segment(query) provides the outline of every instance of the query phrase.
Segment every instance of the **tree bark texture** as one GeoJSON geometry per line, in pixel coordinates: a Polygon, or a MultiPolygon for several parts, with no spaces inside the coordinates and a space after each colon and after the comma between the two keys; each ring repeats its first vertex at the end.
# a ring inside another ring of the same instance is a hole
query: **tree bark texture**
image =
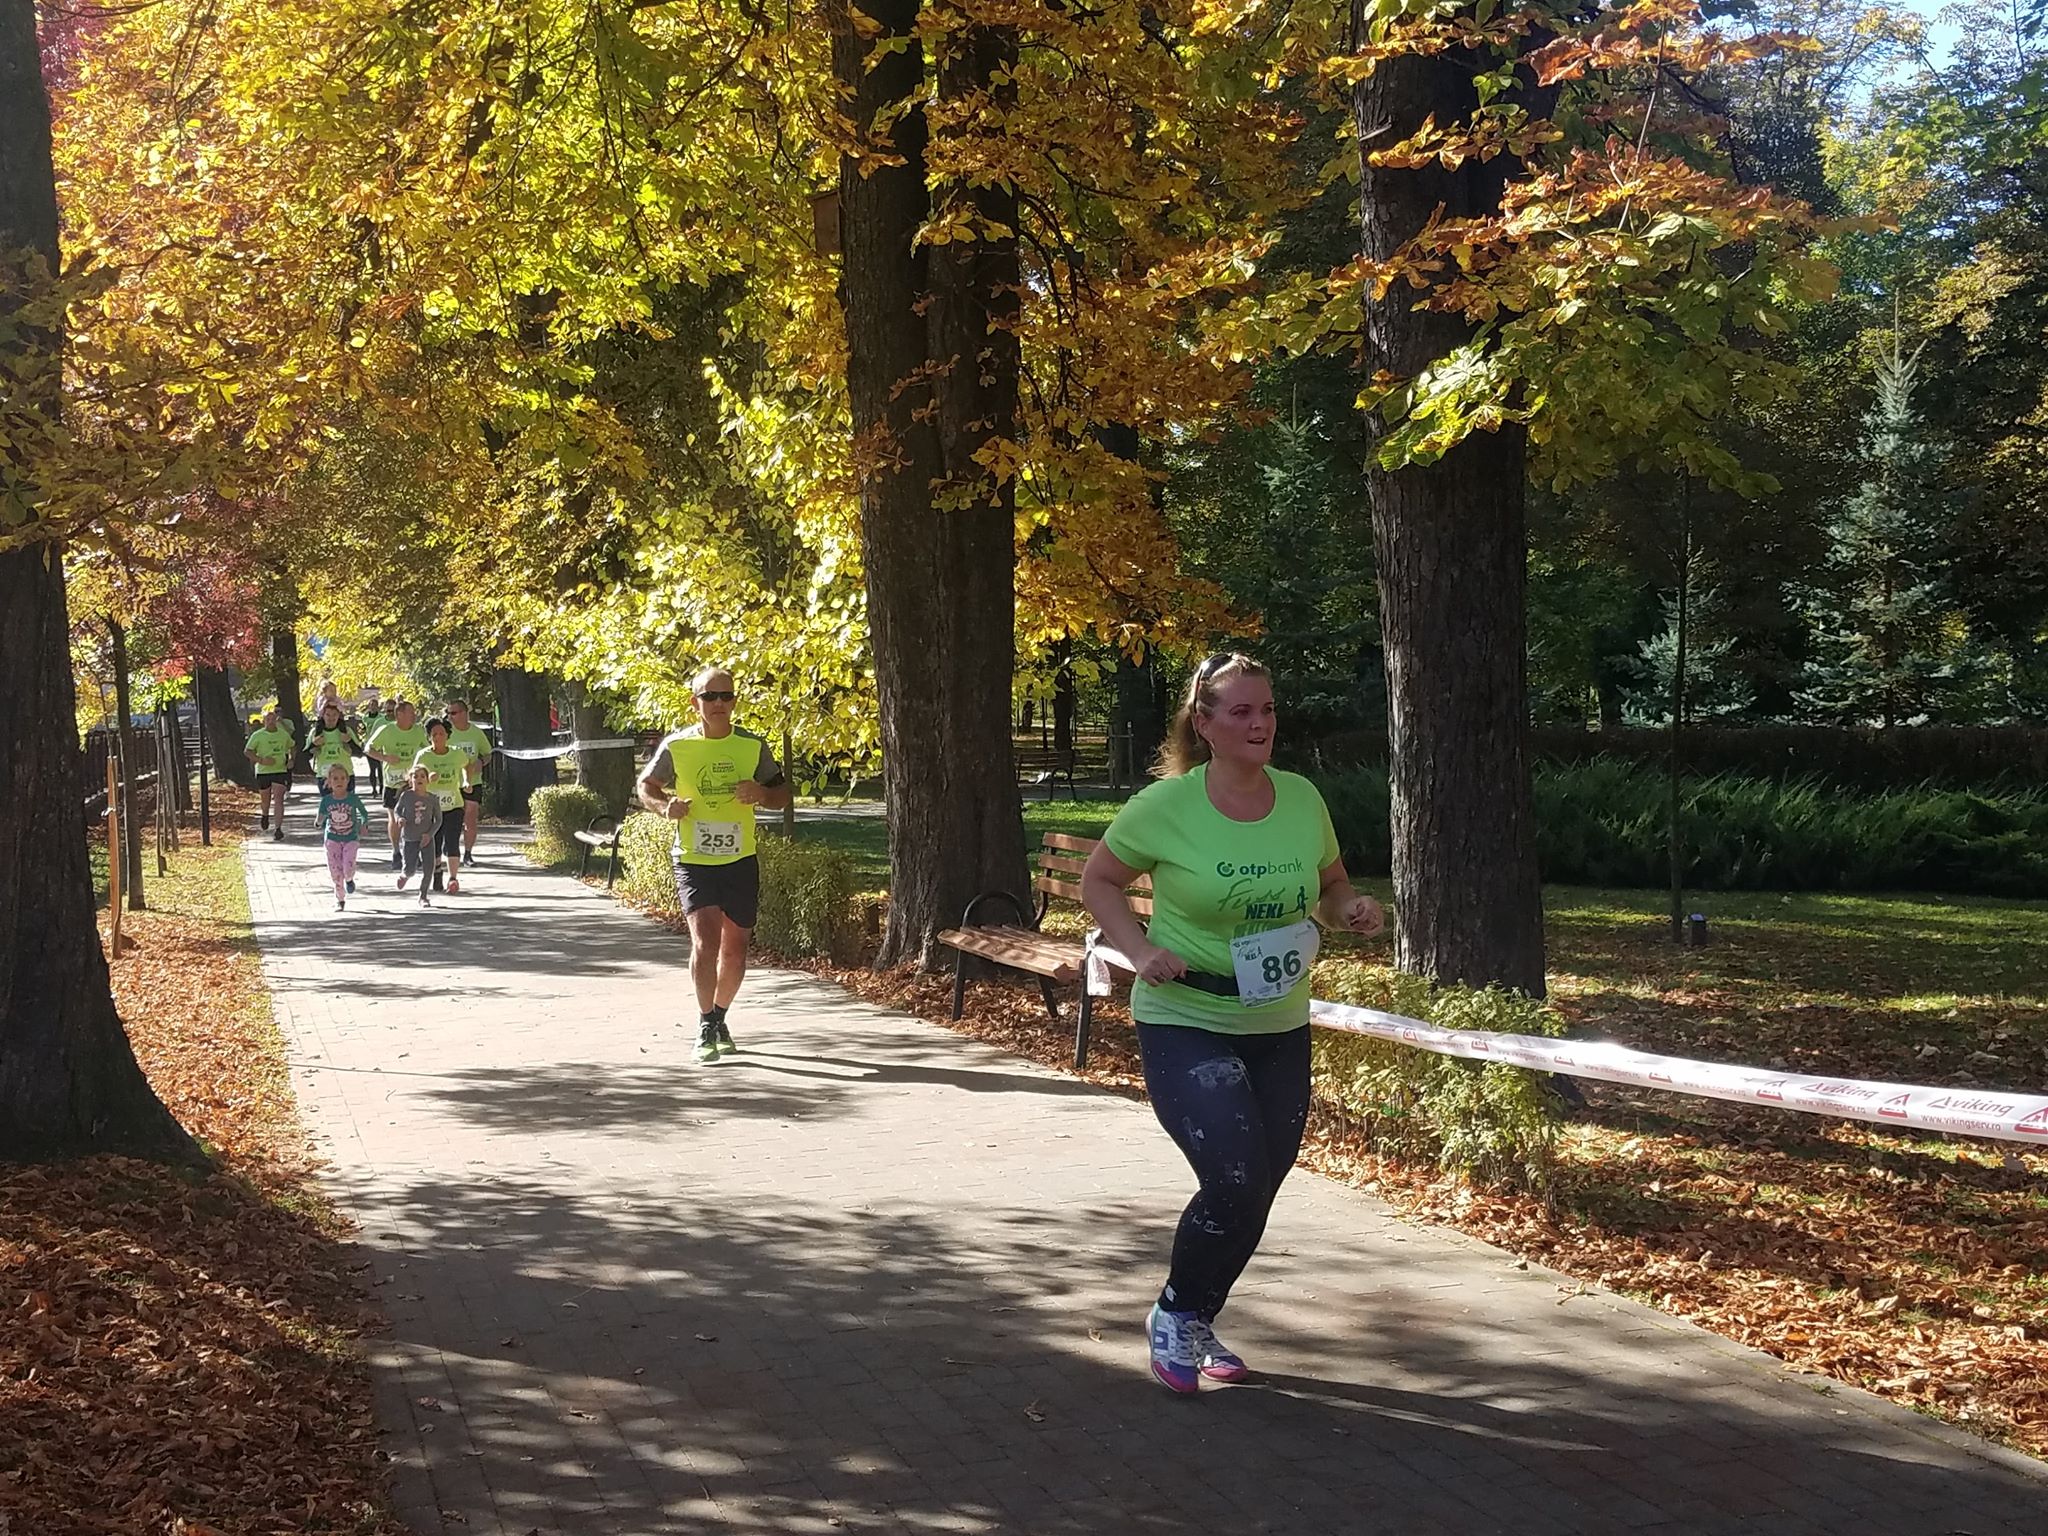
{"type": "MultiPolygon", "coordinates": [[[[78,745],[61,549],[52,544],[29,544],[0,554],[0,741],[0,954],[0,1161],[112,1152],[197,1163],[203,1156],[157,1099],[135,1061],[111,998],[107,964],[97,933],[84,824],[83,759],[78,745]]],[[[0,0],[0,315],[19,306],[34,264],[51,271],[57,258],[57,210],[47,100],[41,78],[34,7],[26,0],[0,0]]],[[[50,349],[44,398],[8,401],[8,408],[57,410],[56,336],[31,337],[17,345],[50,349]]]]}
{"type": "MultiPolygon", "coordinates": [[[[496,667],[493,673],[493,692],[496,702],[499,746],[523,749],[547,747],[552,741],[547,677],[520,668],[496,667]]],[[[493,814],[523,821],[529,814],[528,800],[533,790],[557,782],[556,759],[506,759],[497,785],[493,814]]]]}
{"type": "MultiPolygon", "coordinates": [[[[603,748],[576,753],[578,783],[600,796],[606,810],[616,816],[624,815],[631,799],[636,767],[633,749],[603,748]]],[[[572,728],[577,741],[611,739],[632,734],[614,727],[603,704],[591,698],[587,691],[578,687],[572,709],[572,728]]]]}
{"type": "MultiPolygon", "coordinates": [[[[1540,998],[1545,992],[1544,938],[1527,754],[1524,433],[1505,429],[1474,435],[1434,464],[1368,473],[1387,665],[1397,965],[1441,982],[1506,985],[1540,998]]],[[[1451,217],[1496,209],[1509,167],[1497,161],[1457,171],[1361,168],[1362,253],[1385,260],[1420,230],[1439,206],[1451,217]]],[[[1472,103],[1471,73],[1458,60],[1403,57],[1383,62],[1354,92],[1354,117],[1364,150],[1400,141],[1433,113],[1440,123],[1458,120],[1472,103]]],[[[1368,307],[1361,371],[1412,376],[1471,338],[1461,319],[1413,309],[1414,293],[1397,281],[1384,301],[1368,307]]]]}
{"type": "MultiPolygon", "coordinates": [[[[1026,898],[1029,886],[1008,719],[1014,656],[1014,516],[1008,487],[993,487],[972,456],[993,438],[1014,436],[1017,382],[1017,262],[1013,240],[977,240],[919,249],[913,237],[932,207],[926,179],[927,124],[920,110],[890,121],[887,147],[903,163],[861,169],[850,155],[841,167],[842,300],[849,348],[848,387],[862,476],[860,494],[869,618],[877,675],[891,864],[890,916],[878,963],[937,963],[936,933],[956,923],[972,897],[992,889],[1026,898]]],[[[867,67],[874,42],[857,34],[843,5],[835,15],[834,69],[852,120],[862,132],[919,89],[926,65],[914,33],[918,0],[879,0],[861,7],[887,37],[913,40],[867,67]]],[[[988,29],[967,28],[946,37],[937,67],[941,95],[953,101],[983,89],[1015,45],[988,29]]],[[[1014,196],[1000,189],[955,189],[986,216],[1014,229],[1014,196]]]]}
{"type": "Polygon", "coordinates": [[[278,715],[289,731],[293,742],[291,762],[295,771],[310,771],[310,759],[306,751],[307,723],[304,709],[296,632],[291,626],[271,630],[272,668],[278,715]]]}
{"type": "Polygon", "coordinates": [[[254,768],[243,755],[243,747],[249,733],[247,722],[236,704],[227,674],[222,668],[195,667],[195,697],[205,725],[208,751],[216,778],[253,790],[255,786],[254,768]]]}

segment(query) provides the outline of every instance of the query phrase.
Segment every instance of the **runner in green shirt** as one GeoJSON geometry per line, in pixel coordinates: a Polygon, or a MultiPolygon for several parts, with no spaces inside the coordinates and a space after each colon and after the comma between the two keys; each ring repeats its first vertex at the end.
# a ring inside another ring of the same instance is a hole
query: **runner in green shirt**
{"type": "MultiPolygon", "coordinates": [[[[383,800],[387,813],[391,813],[404,786],[403,780],[415,757],[427,745],[427,731],[418,723],[412,702],[400,697],[394,704],[392,717],[377,728],[366,745],[366,752],[371,758],[397,770],[386,778],[383,800]]],[[[392,870],[401,869],[400,839],[401,827],[395,814],[387,814],[392,870]]]]}
{"type": "Polygon", "coordinates": [[[329,699],[323,704],[315,721],[308,729],[306,750],[317,780],[324,783],[329,767],[343,767],[348,779],[347,792],[353,794],[355,789],[354,757],[364,749],[356,733],[346,722],[339,700],[329,699]]]}
{"type": "MultiPolygon", "coordinates": [[[[437,838],[437,851],[447,862],[446,889],[450,894],[461,891],[458,876],[463,820],[458,808],[462,803],[462,790],[467,778],[471,759],[449,745],[449,722],[438,717],[428,721],[429,744],[415,756],[411,767],[428,772],[427,791],[436,797],[444,816],[437,838]]],[[[438,860],[433,871],[432,890],[443,890],[441,867],[438,860]]]]}
{"type": "Polygon", "coordinates": [[[245,741],[245,757],[255,766],[260,798],[260,825],[263,830],[270,830],[273,802],[275,807],[276,827],[272,835],[273,842],[284,840],[284,808],[291,780],[291,761],[294,745],[292,734],[280,726],[276,706],[271,704],[263,713],[260,724],[245,741]]]}
{"type": "Polygon", "coordinates": [[[1195,672],[1161,758],[1160,777],[1121,810],[1084,867],[1083,898],[1107,941],[1131,961],[1139,976],[1131,995],[1148,1092],[1156,1115],[1193,1167],[1200,1188],[1179,1219],[1168,1279],[1147,1322],[1153,1375],[1175,1392],[1196,1392],[1203,1377],[1233,1382],[1248,1374],[1244,1362],[1218,1342],[1212,1324],[1259,1244],[1276,1191],[1296,1159],[1310,1099],[1309,972],[1320,942],[1315,922],[1369,935],[1384,926],[1380,904],[1350,886],[1323,798],[1305,778],[1270,767],[1276,717],[1269,672],[1247,656],[1230,652],[1208,658],[1195,672]],[[1123,893],[1142,872],[1151,874],[1154,906],[1149,928],[1139,922],[1123,893]]]}
{"type": "Polygon", "coordinates": [[[462,864],[474,866],[474,847],[477,839],[484,769],[493,754],[489,736],[471,721],[467,704],[460,699],[448,703],[449,746],[467,756],[470,763],[469,775],[462,789],[464,831],[462,839],[462,864]]]}

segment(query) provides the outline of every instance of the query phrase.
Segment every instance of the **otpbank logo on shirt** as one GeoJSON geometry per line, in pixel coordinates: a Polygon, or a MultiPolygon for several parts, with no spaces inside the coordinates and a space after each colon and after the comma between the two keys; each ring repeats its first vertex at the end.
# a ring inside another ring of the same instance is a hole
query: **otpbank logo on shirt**
{"type": "Polygon", "coordinates": [[[1306,914],[1309,908],[1306,884],[1299,879],[1307,866],[1298,858],[1267,863],[1238,863],[1220,860],[1216,866],[1217,876],[1231,882],[1218,902],[1217,909],[1220,914],[1240,914],[1235,920],[1247,924],[1262,924],[1306,914]]]}

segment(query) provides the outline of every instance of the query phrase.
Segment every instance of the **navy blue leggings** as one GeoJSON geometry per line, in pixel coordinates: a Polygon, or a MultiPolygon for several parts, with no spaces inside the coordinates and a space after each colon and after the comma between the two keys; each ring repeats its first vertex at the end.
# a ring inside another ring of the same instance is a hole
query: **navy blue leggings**
{"type": "Polygon", "coordinates": [[[1165,1310],[1196,1311],[1213,1321],[1260,1243],[1276,1192],[1295,1161],[1305,1126],[1310,1087],[1308,1026],[1278,1034],[1232,1035],[1191,1027],[1140,1023],[1137,1029],[1149,1097],[1158,1119],[1186,1155],[1200,1186],[1181,1216],[1174,1241],[1169,1279],[1158,1300],[1165,1310]]]}

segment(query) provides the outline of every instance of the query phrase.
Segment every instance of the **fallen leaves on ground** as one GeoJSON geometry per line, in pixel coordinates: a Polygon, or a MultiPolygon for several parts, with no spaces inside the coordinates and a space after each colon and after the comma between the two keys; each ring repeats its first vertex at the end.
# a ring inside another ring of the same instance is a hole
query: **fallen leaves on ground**
{"type": "Polygon", "coordinates": [[[167,876],[145,882],[152,911],[123,914],[124,953],[113,966],[114,993],[141,1064],[172,1111],[215,1155],[217,1168],[201,1176],[116,1157],[37,1167],[0,1167],[0,1527],[28,1536],[199,1536],[203,1533],[351,1532],[351,1536],[403,1536],[384,1501],[369,1380],[353,1342],[368,1319],[349,1273],[344,1231],[312,1183],[314,1167],[296,1120],[286,1065],[251,938],[236,830],[254,810],[254,796],[220,794],[212,849],[188,832],[167,876]]]}

